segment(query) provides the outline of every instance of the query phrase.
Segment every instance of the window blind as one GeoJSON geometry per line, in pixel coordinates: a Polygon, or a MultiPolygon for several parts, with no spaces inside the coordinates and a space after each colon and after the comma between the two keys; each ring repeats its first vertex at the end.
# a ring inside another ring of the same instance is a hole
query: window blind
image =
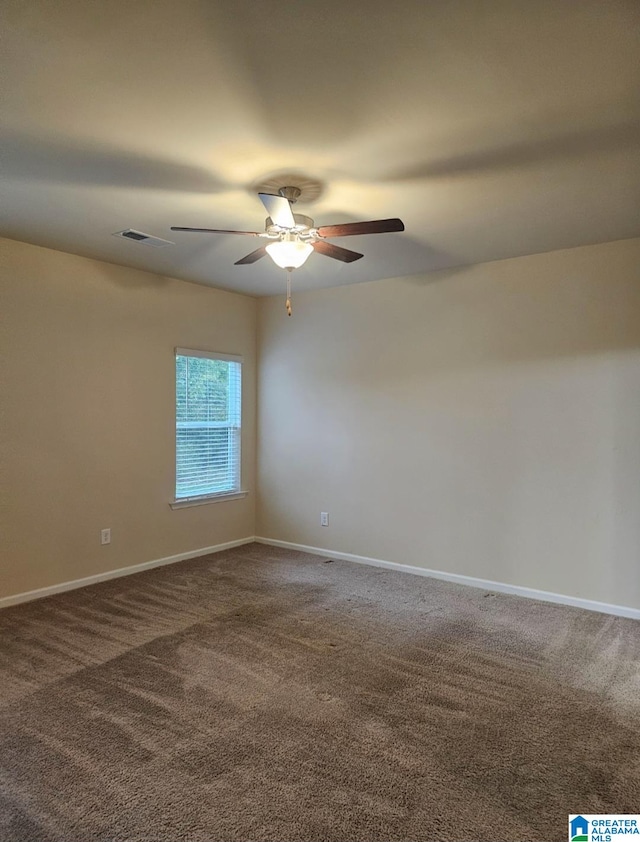
{"type": "Polygon", "coordinates": [[[178,348],[176,352],[176,501],[240,491],[241,409],[241,387],[242,357],[178,348]]]}

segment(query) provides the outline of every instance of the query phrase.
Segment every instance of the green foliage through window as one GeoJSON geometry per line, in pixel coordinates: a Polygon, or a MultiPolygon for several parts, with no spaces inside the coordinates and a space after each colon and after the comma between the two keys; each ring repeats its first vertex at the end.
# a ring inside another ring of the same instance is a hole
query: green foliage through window
{"type": "Polygon", "coordinates": [[[235,361],[176,353],[176,499],[240,491],[241,363],[235,361]]]}

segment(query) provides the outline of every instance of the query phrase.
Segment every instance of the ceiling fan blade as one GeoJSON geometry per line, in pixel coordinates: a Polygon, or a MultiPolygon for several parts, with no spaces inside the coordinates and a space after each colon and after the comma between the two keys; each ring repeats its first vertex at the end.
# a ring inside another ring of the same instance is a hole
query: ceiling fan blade
{"type": "Polygon", "coordinates": [[[405,230],[403,222],[398,218],[377,220],[322,226],[317,229],[320,236],[329,238],[365,234],[385,233],[392,232],[399,232],[405,230]]]}
{"type": "Polygon", "coordinates": [[[244,265],[251,264],[255,262],[263,257],[267,254],[265,247],[260,247],[234,263],[234,265],[244,265]]]}
{"type": "Polygon", "coordinates": [[[263,193],[259,193],[258,195],[274,224],[284,228],[292,228],[296,225],[289,200],[281,196],[263,193]]]}
{"type": "Polygon", "coordinates": [[[351,263],[363,257],[363,255],[354,251],[349,250],[321,240],[322,241],[317,241],[312,244],[315,251],[326,256],[339,260],[346,263],[351,263]]]}
{"type": "Polygon", "coordinates": [[[259,232],[242,231],[219,229],[198,228],[182,227],[174,227],[172,226],[170,230],[175,231],[202,233],[236,234],[256,236],[260,236],[259,232]]]}

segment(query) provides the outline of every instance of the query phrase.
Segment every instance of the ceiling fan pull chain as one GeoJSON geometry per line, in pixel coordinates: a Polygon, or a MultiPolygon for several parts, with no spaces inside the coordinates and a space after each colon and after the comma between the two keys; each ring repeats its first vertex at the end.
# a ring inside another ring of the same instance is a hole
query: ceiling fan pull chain
{"type": "Polygon", "coordinates": [[[291,270],[287,268],[287,295],[286,302],[285,306],[287,311],[288,316],[292,316],[291,295],[291,270]]]}

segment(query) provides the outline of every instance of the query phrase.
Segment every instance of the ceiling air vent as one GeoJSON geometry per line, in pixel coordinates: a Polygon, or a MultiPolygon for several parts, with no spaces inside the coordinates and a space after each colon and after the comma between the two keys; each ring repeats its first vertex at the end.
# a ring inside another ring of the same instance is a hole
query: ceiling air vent
{"type": "Polygon", "coordinates": [[[174,245],[175,243],[132,229],[126,229],[122,231],[114,233],[113,236],[119,237],[157,248],[174,245]]]}

